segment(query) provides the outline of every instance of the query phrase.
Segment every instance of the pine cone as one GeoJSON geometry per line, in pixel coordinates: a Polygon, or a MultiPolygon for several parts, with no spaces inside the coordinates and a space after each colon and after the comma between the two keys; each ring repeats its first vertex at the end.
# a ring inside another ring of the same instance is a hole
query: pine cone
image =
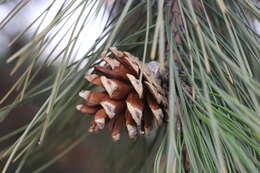
{"type": "Polygon", "coordinates": [[[160,85],[159,79],[150,71],[145,64],[142,68],[142,63],[134,56],[127,52],[123,52],[113,49],[109,49],[106,55],[102,57],[102,62],[105,62],[105,66],[100,64],[94,67],[94,73],[85,76],[85,79],[96,86],[103,88],[103,92],[94,92],[85,90],[80,92],[79,96],[85,99],[86,103],[83,105],[78,105],[77,109],[83,113],[88,114],[95,114],[89,129],[90,132],[96,132],[102,129],[107,125],[109,130],[112,132],[112,138],[116,141],[120,139],[120,133],[122,129],[126,128],[130,138],[134,138],[139,134],[149,135],[150,131],[156,127],[160,126],[165,121],[167,102],[165,91],[160,85]],[[142,81],[138,78],[141,76],[142,81]]]}

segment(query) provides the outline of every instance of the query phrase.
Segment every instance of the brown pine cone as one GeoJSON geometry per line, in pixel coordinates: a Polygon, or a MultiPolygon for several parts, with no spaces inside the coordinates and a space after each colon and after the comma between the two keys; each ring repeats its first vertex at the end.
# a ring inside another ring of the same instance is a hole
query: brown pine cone
{"type": "Polygon", "coordinates": [[[164,89],[160,85],[159,79],[150,71],[145,64],[142,68],[142,63],[134,56],[127,52],[123,52],[113,49],[109,49],[106,55],[102,57],[102,62],[105,62],[105,65],[95,65],[93,74],[86,75],[85,79],[96,86],[103,88],[103,92],[93,92],[84,90],[79,93],[79,96],[85,99],[85,105],[77,105],[77,109],[83,113],[88,114],[95,114],[89,129],[90,132],[96,132],[102,129],[107,125],[112,134],[112,138],[116,141],[120,139],[120,133],[122,129],[126,128],[130,138],[134,138],[139,134],[149,135],[150,131],[156,127],[162,124],[165,119],[166,114],[167,100],[164,89]],[[142,75],[142,81],[138,78],[142,75]]]}

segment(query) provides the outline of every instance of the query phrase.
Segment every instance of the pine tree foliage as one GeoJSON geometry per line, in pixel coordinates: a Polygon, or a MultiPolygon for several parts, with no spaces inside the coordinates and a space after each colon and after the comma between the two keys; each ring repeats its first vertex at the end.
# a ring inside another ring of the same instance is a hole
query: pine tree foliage
{"type": "MultiPolygon", "coordinates": [[[[92,85],[87,84],[83,79],[85,74],[92,66],[103,51],[110,47],[115,47],[120,50],[125,50],[141,58],[144,63],[155,59],[161,63],[161,70],[169,71],[168,114],[169,118],[167,125],[159,129],[151,137],[140,137],[133,141],[123,138],[117,145],[107,139],[105,148],[110,150],[101,155],[109,166],[107,172],[168,172],[223,172],[260,172],[260,109],[259,102],[260,94],[259,71],[260,65],[259,36],[251,25],[251,18],[260,19],[259,8],[255,1],[247,0],[168,0],[114,1],[113,5],[106,5],[107,1],[101,0],[92,1],[88,0],[69,0],[64,2],[50,24],[39,30],[47,14],[52,8],[54,1],[41,14],[25,31],[17,36],[13,42],[17,40],[34,25],[39,26],[28,43],[7,59],[7,63],[15,63],[13,74],[29,58],[31,62],[17,81],[1,100],[2,104],[14,90],[19,90],[17,97],[11,104],[1,108],[0,115],[3,124],[9,112],[17,106],[27,102],[31,102],[44,95],[48,96],[30,122],[24,126],[0,138],[2,144],[18,134],[20,136],[1,152],[1,157],[4,162],[2,173],[6,173],[11,167],[17,172],[27,171],[42,172],[80,143],[87,140],[94,140],[103,134],[91,135],[86,131],[90,119],[81,115],[75,110],[75,106],[81,101],[77,94],[82,89],[94,89],[92,85]],[[109,17],[103,31],[90,50],[86,50],[85,56],[75,62],[71,60],[77,51],[75,47],[81,35],[82,30],[88,27],[87,23],[91,15],[83,15],[84,10],[91,5],[91,14],[98,15],[104,7],[109,17]],[[77,21],[71,25],[66,35],[70,35],[66,45],[57,56],[53,56],[53,49],[43,63],[40,59],[44,51],[57,35],[61,27],[65,26],[73,15],[77,15],[77,21]],[[32,83],[42,69],[49,68],[57,61],[60,63],[56,71],[36,85],[32,83]],[[61,151],[51,159],[44,160],[46,153],[56,151],[58,147],[61,151]],[[188,92],[182,85],[183,80],[188,83],[192,92],[188,92]],[[80,68],[86,60],[87,64],[80,68]],[[75,13],[79,8],[81,13],[75,13]]],[[[21,1],[17,5],[0,24],[0,29],[4,28],[8,23],[29,1],[21,1]]]]}

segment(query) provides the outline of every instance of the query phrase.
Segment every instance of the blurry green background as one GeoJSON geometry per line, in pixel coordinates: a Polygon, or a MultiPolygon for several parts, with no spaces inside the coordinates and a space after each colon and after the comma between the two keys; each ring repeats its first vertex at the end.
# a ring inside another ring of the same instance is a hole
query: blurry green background
{"type": "MultiPolygon", "coordinates": [[[[105,130],[98,135],[92,134],[83,142],[78,145],[44,172],[63,173],[84,173],[88,172],[95,173],[106,173],[114,167],[117,173],[131,168],[124,165],[129,162],[133,159],[138,159],[142,161],[138,164],[144,164],[148,162],[153,162],[155,151],[150,148],[155,144],[149,139],[140,139],[128,142],[126,134],[124,134],[121,140],[117,143],[112,142],[109,133],[105,130]],[[123,162],[122,166],[119,165],[123,162]]],[[[25,69],[30,60],[21,67],[17,72],[10,76],[10,74],[15,65],[14,63],[8,64],[6,63],[6,59],[26,44],[34,30],[32,29],[14,44],[10,47],[7,47],[11,40],[12,40],[30,24],[51,1],[49,0],[36,0],[31,2],[10,21],[5,28],[0,31],[0,98],[3,98],[25,69]]],[[[0,128],[0,135],[1,137],[17,129],[30,122],[30,121],[37,112],[48,94],[43,94],[35,100],[31,100],[20,105],[9,113],[9,115],[1,117],[0,128]]],[[[83,47],[78,54],[73,57],[76,61],[78,56],[83,56],[86,51],[94,42],[101,32],[106,19],[106,15],[105,11],[102,17],[98,17],[93,21],[92,28],[88,28],[85,36],[87,41],[82,42],[83,47]]],[[[49,151],[44,149],[39,152],[44,156],[34,162],[27,165],[22,172],[30,172],[41,165],[43,162],[47,162],[65,149],[61,146],[57,145],[54,150],[49,151]]],[[[4,18],[19,1],[14,0],[7,3],[0,4],[0,20],[1,22],[4,18]]],[[[40,81],[41,81],[53,71],[59,65],[59,61],[51,67],[41,70],[41,71],[34,81],[35,84],[40,81]]],[[[0,108],[12,103],[19,91],[14,91],[4,103],[0,105],[0,108]]],[[[0,150],[2,150],[16,140],[21,134],[21,133],[11,138],[4,143],[1,143],[0,150]]],[[[14,169],[17,165],[17,163],[13,163],[8,171],[14,173],[14,169]]],[[[1,159],[0,164],[0,170],[6,162],[6,159],[1,159]]],[[[140,171],[138,165],[130,167],[136,172],[140,171]]],[[[87,133],[88,126],[87,122],[87,118],[85,118],[82,123],[86,124],[85,128],[87,133]]],[[[80,113],[71,116],[82,116],[80,113]]],[[[45,60],[44,53],[41,58],[45,60]]],[[[147,171],[152,168],[146,167],[147,171]]],[[[54,46],[50,45],[50,49],[54,46]]],[[[111,1],[108,1],[108,6],[111,1]]],[[[147,164],[152,166],[154,164],[147,164]]],[[[154,134],[150,138],[152,139],[154,134]]]]}

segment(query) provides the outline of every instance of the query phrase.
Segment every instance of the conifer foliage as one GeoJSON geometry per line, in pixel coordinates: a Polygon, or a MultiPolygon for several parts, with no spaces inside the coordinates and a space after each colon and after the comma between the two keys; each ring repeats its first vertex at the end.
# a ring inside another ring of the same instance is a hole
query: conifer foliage
{"type": "MultiPolygon", "coordinates": [[[[38,26],[27,43],[7,59],[7,63],[14,63],[13,74],[21,67],[23,73],[0,101],[1,105],[14,92],[18,92],[12,103],[1,106],[0,113],[1,123],[5,123],[5,119],[13,109],[26,103],[37,104],[38,111],[29,122],[22,127],[0,137],[0,143],[6,147],[1,149],[2,172],[6,173],[10,170],[14,172],[42,172],[60,160],[74,148],[83,142],[91,143],[92,149],[99,148],[97,156],[105,161],[96,164],[106,172],[155,172],[206,173],[210,172],[233,173],[260,172],[260,105],[260,85],[259,81],[260,57],[259,36],[251,23],[260,18],[259,7],[255,0],[116,0],[112,1],[102,0],[67,0],[62,4],[54,17],[47,26],[41,26],[57,0],[53,1],[41,14],[38,18],[13,40],[10,45],[16,41],[34,25],[38,26]],[[108,17],[103,31],[90,49],[78,61],[72,61],[78,50],[76,45],[83,44],[80,40],[82,31],[92,27],[89,18],[104,14],[108,17]],[[59,66],[51,73],[39,81],[35,80],[39,74],[58,62],[59,66]],[[69,36],[66,44],[57,55],[53,54],[65,36],[69,36]],[[65,25],[69,28],[62,38],[56,36],[65,25]],[[113,139],[120,141],[112,142],[107,137],[105,127],[109,129],[113,139]],[[47,48],[55,39],[59,40],[51,51],[47,48]],[[89,131],[99,131],[99,135],[92,135],[85,129],[90,126],[89,131]],[[40,58],[45,51],[50,51],[44,61],[40,58]],[[72,17],[78,18],[73,24],[69,23],[72,17]],[[124,133],[133,140],[124,140],[124,133]],[[154,68],[153,62],[160,64],[154,68]],[[78,95],[85,98],[84,102],[78,95]]],[[[29,1],[19,1],[17,5],[0,24],[0,29],[4,28],[12,19],[29,1]]]]}

